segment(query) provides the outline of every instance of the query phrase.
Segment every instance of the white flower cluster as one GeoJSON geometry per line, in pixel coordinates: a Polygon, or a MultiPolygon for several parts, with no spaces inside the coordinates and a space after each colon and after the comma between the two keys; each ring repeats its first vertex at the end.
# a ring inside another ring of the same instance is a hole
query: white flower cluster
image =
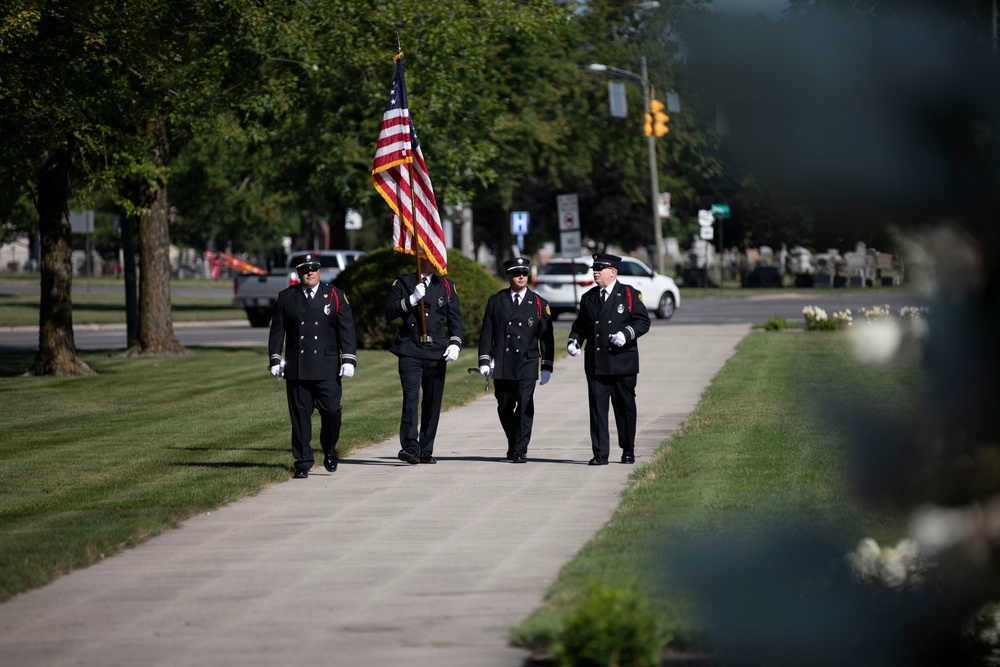
{"type": "Polygon", "coordinates": [[[911,319],[923,317],[929,313],[929,307],[923,307],[905,306],[900,308],[899,315],[902,319],[911,319]]]}
{"type": "Polygon", "coordinates": [[[880,547],[874,539],[864,538],[859,544],[856,550],[847,555],[847,559],[857,577],[864,582],[876,582],[891,588],[898,588],[908,583],[913,583],[919,580],[922,573],[926,568],[919,555],[917,543],[911,539],[903,539],[894,547],[880,547]]]}
{"type": "Polygon", "coordinates": [[[847,327],[853,325],[853,319],[850,308],[842,311],[833,312],[832,319],[838,322],[839,327],[847,327]]]}
{"type": "Polygon", "coordinates": [[[822,330],[834,330],[847,327],[853,325],[853,320],[850,309],[834,312],[831,317],[821,308],[813,305],[809,305],[804,307],[802,312],[805,320],[806,329],[811,330],[821,329],[822,330]]]}
{"type": "Polygon", "coordinates": [[[882,320],[889,316],[890,312],[890,308],[887,304],[880,306],[876,305],[869,309],[862,307],[860,308],[860,312],[867,322],[882,320]]]}
{"type": "Polygon", "coordinates": [[[804,307],[802,312],[807,324],[808,325],[815,322],[824,321],[828,318],[826,311],[816,306],[808,305],[804,307]]]}

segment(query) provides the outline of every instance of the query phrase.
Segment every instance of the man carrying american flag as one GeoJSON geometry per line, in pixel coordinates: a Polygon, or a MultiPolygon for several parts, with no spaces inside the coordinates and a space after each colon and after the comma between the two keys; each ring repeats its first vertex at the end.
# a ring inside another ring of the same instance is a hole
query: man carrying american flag
{"type": "Polygon", "coordinates": [[[447,270],[447,256],[442,227],[431,183],[408,109],[401,51],[395,58],[396,71],[388,103],[384,113],[372,173],[373,184],[393,211],[393,245],[396,250],[417,256],[417,271],[397,277],[390,289],[385,314],[390,321],[400,318],[402,323],[390,350],[397,356],[403,397],[398,458],[410,464],[432,464],[437,462],[432,455],[443,394],[447,363],[457,360],[462,345],[463,321],[455,283],[443,275],[447,270]]]}

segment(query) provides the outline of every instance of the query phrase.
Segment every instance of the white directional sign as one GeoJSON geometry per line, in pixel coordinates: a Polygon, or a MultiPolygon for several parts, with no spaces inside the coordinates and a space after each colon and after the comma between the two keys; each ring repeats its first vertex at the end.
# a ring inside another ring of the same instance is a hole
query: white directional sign
{"type": "Polygon", "coordinates": [[[559,225],[560,231],[571,231],[580,229],[580,220],[578,204],[578,196],[575,194],[557,195],[557,205],[559,225]]]}
{"type": "Polygon", "coordinates": [[[700,238],[704,240],[713,240],[714,236],[714,227],[710,226],[701,226],[700,229],[700,238]]]}
{"type": "Polygon", "coordinates": [[[703,227],[712,227],[715,220],[711,210],[698,210],[698,223],[703,227]]]}
{"type": "Polygon", "coordinates": [[[527,234],[529,230],[529,212],[525,211],[513,211],[511,214],[511,233],[515,235],[520,235],[527,234]]]}

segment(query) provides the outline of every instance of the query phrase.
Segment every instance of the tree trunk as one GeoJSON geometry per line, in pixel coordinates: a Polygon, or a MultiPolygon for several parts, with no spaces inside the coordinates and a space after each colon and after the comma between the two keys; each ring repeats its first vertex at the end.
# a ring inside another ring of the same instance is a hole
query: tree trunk
{"type": "Polygon", "coordinates": [[[51,375],[55,376],[78,375],[95,375],[94,371],[78,357],[75,345],[72,320],[72,266],[70,237],[71,231],[68,216],[69,174],[72,163],[72,146],[66,143],[45,151],[36,164],[37,206],[42,249],[40,270],[41,284],[39,320],[39,348],[32,366],[26,371],[25,376],[51,375]]]}
{"type": "MultiPolygon", "coordinates": [[[[161,177],[156,184],[142,183],[138,189],[140,206],[149,210],[149,214],[140,219],[138,236],[140,261],[139,266],[139,323],[137,340],[126,352],[126,356],[188,354],[186,350],[175,337],[172,325],[170,289],[169,239],[169,208],[166,183],[161,177]]],[[[153,121],[146,129],[155,138],[154,147],[158,166],[166,165],[169,160],[165,122],[153,121]]]]}

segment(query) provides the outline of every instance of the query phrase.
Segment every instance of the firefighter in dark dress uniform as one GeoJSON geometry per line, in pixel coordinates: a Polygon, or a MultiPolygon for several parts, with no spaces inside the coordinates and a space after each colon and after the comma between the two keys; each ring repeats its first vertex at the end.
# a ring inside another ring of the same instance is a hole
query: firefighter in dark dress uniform
{"type": "Polygon", "coordinates": [[[590,431],[593,453],[589,465],[606,465],[610,454],[608,412],[609,398],[614,411],[622,463],[634,463],[634,443],[636,431],[636,414],[635,391],[639,369],[638,338],[649,330],[650,318],[639,291],[616,280],[621,257],[598,252],[594,255],[592,268],[597,285],[582,296],[579,315],[572,326],[567,349],[571,356],[578,356],[584,347],[590,418],[590,431]]]}
{"type": "Polygon", "coordinates": [[[350,305],[344,292],[332,286],[320,282],[318,257],[308,254],[296,268],[301,283],[282,290],[278,295],[273,310],[268,343],[270,373],[276,377],[285,376],[287,401],[292,427],[291,447],[295,463],[294,478],[306,478],[314,463],[313,451],[311,447],[312,425],[311,417],[315,409],[319,410],[321,418],[320,442],[324,455],[324,466],[329,473],[337,470],[338,458],[336,448],[341,428],[342,377],[352,377],[357,363],[355,325],[350,305]],[[284,345],[284,362],[281,353],[284,345]]]}
{"type": "Polygon", "coordinates": [[[416,273],[399,276],[391,285],[385,312],[387,320],[402,319],[402,323],[390,351],[398,357],[398,368],[403,396],[400,430],[400,446],[399,459],[411,464],[432,464],[437,462],[432,453],[439,420],[445,380],[447,363],[457,360],[462,344],[463,322],[458,295],[453,281],[434,272],[434,266],[422,255],[419,260],[419,277],[416,273]],[[421,307],[425,313],[426,341],[420,315],[421,307]]]}
{"type": "Polygon", "coordinates": [[[503,262],[509,287],[490,297],[487,303],[480,334],[479,353],[479,371],[485,377],[489,377],[493,361],[494,394],[497,400],[497,410],[507,441],[506,459],[516,463],[525,463],[527,449],[530,439],[534,414],[533,395],[541,361],[541,385],[547,384],[553,370],[554,342],[550,308],[547,302],[527,287],[530,270],[530,261],[522,256],[503,262]]]}

